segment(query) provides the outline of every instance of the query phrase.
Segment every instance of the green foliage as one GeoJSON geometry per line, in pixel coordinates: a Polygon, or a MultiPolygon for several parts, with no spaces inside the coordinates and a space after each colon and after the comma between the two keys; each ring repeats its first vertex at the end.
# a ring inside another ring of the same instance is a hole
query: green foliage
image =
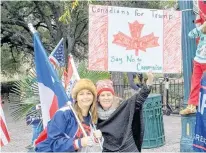
{"type": "Polygon", "coordinates": [[[128,81],[127,73],[123,73],[124,77],[124,85],[130,84],[129,83],[129,79],[128,81]]]}
{"type": "Polygon", "coordinates": [[[8,46],[7,45],[3,45],[1,49],[1,82],[8,81],[12,81],[16,79],[15,77],[22,76],[26,75],[26,71],[31,67],[33,62],[31,60],[31,56],[26,53],[17,51],[16,48],[11,49],[13,50],[8,50],[8,46]]]}
{"type": "Polygon", "coordinates": [[[64,2],[64,10],[65,10],[64,12],[59,19],[59,21],[65,24],[70,24],[72,20],[72,13],[76,14],[77,13],[80,11],[84,10],[84,6],[92,3],[94,1],[92,0],[87,0],[87,4],[86,1],[84,1],[74,0],[73,2],[69,1],[70,2],[64,2]]]}
{"type": "Polygon", "coordinates": [[[102,5],[114,6],[125,7],[141,8],[148,8],[159,9],[160,7],[160,1],[96,1],[94,2],[93,3],[93,4],[102,5]]]}
{"type": "Polygon", "coordinates": [[[166,9],[176,7],[177,3],[177,1],[175,0],[171,0],[167,1],[161,1],[160,4],[160,8],[162,8],[166,9]]]}
{"type": "Polygon", "coordinates": [[[16,94],[10,94],[9,97],[10,101],[10,105],[9,109],[14,120],[25,119],[26,115],[30,114],[34,114],[33,115],[41,113],[39,110],[33,109],[36,105],[40,103],[39,99],[38,88],[36,78],[34,73],[32,72],[30,72],[28,77],[21,80],[15,82],[14,86],[16,87],[11,90],[16,94]]]}
{"type": "Polygon", "coordinates": [[[99,80],[105,79],[109,79],[110,77],[110,76],[109,72],[95,71],[89,71],[86,66],[86,64],[87,63],[83,62],[81,63],[80,63],[78,67],[78,71],[80,78],[86,78],[91,80],[95,83],[99,80]]]}
{"type": "Polygon", "coordinates": [[[4,48],[2,46],[1,59],[1,73],[6,74],[8,73],[12,75],[13,74],[17,71],[18,71],[18,66],[20,63],[20,61],[18,59],[22,56],[20,55],[16,55],[16,58],[14,59],[11,54],[11,52],[9,52],[4,48]]]}
{"type": "Polygon", "coordinates": [[[64,23],[65,24],[69,24],[71,19],[70,11],[68,10],[66,10],[64,14],[59,18],[59,21],[64,23]]]}

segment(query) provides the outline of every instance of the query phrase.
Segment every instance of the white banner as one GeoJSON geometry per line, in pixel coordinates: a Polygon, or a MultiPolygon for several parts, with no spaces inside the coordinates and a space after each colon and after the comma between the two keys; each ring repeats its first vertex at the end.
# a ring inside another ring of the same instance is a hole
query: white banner
{"type": "Polygon", "coordinates": [[[171,11],[148,9],[133,8],[108,6],[90,5],[89,10],[89,70],[110,71],[133,72],[147,72],[151,70],[155,73],[181,73],[181,67],[181,12],[177,11],[171,11]]]}

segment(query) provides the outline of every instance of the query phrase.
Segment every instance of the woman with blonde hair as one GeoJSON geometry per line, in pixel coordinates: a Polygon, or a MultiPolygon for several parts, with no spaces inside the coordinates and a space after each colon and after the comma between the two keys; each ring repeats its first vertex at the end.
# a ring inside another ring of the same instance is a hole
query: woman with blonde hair
{"type": "Polygon", "coordinates": [[[47,139],[41,142],[36,146],[35,151],[38,152],[72,152],[77,151],[79,152],[86,151],[85,148],[96,146],[99,146],[98,141],[102,136],[101,131],[97,130],[94,126],[97,122],[97,108],[96,106],[97,94],[95,86],[90,80],[86,79],[80,79],[75,85],[72,91],[72,96],[75,101],[72,108],[70,104],[60,109],[56,112],[54,116],[48,124],[47,129],[47,139]],[[80,123],[81,121],[81,127],[77,120],[75,116],[78,116],[80,123]]]}

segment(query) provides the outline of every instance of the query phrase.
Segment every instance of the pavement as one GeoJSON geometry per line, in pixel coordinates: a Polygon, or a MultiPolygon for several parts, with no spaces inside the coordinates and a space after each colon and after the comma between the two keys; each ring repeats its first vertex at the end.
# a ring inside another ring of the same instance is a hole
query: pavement
{"type": "MultiPolygon", "coordinates": [[[[28,146],[31,142],[32,134],[32,130],[31,126],[27,126],[25,120],[15,121],[14,121],[10,115],[8,108],[9,103],[5,100],[4,99],[5,103],[3,104],[3,108],[9,133],[11,138],[11,142],[5,146],[1,147],[1,152],[27,152],[26,146],[28,146]]],[[[165,139],[166,139],[165,145],[161,147],[149,149],[143,149],[142,152],[180,152],[180,148],[181,128],[181,117],[178,115],[171,115],[169,116],[163,116],[164,122],[165,139]]]]}

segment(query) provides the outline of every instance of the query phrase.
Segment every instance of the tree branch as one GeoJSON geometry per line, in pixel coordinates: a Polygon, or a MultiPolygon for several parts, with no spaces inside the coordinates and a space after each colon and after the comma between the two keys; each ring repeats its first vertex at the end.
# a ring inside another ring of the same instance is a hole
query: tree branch
{"type": "Polygon", "coordinates": [[[41,5],[39,1],[34,1],[35,4],[38,10],[41,15],[41,16],[45,22],[47,26],[51,36],[54,42],[56,42],[56,38],[55,40],[56,36],[56,34],[54,32],[54,28],[53,30],[51,22],[48,18],[47,16],[46,18],[46,16],[42,10],[42,8],[40,8],[41,5]]]}
{"type": "MultiPolygon", "coordinates": [[[[77,30],[78,24],[76,24],[74,31],[74,37],[75,39],[75,35],[77,30]]],[[[77,12],[76,21],[77,21],[79,16],[79,12],[77,12]]]]}
{"type": "Polygon", "coordinates": [[[79,39],[81,36],[83,32],[86,28],[88,24],[88,21],[87,21],[82,28],[79,33],[79,34],[75,39],[79,40],[79,39]]]}
{"type": "Polygon", "coordinates": [[[12,57],[15,63],[17,63],[17,62],[14,56],[13,51],[13,46],[9,47],[12,49],[10,50],[11,52],[12,57]]]}
{"type": "Polygon", "coordinates": [[[31,32],[30,31],[27,24],[25,22],[13,19],[10,19],[6,21],[1,21],[3,25],[4,24],[13,25],[17,25],[23,27],[27,32],[31,32]]]}

